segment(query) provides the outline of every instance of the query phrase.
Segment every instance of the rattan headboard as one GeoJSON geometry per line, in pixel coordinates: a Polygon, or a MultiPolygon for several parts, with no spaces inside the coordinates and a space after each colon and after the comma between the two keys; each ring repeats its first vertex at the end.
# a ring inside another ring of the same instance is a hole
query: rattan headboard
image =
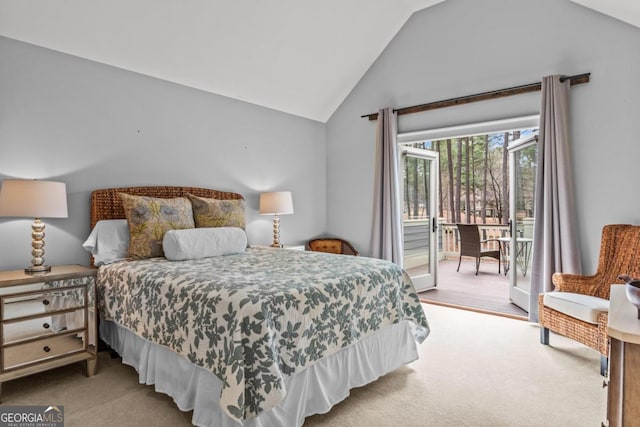
{"type": "Polygon", "coordinates": [[[171,198],[184,196],[188,193],[202,197],[213,198],[221,200],[238,199],[244,199],[241,194],[201,188],[191,187],[151,186],[145,186],[143,187],[132,187],[101,189],[93,191],[91,195],[91,227],[92,229],[99,220],[114,219],[124,219],[125,217],[123,206],[119,193],[128,193],[126,194],[163,198],[171,198]]]}

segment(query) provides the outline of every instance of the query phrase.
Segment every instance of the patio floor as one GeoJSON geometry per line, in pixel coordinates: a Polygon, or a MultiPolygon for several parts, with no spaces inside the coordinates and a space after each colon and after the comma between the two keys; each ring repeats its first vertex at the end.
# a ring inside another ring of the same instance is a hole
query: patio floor
{"type": "MultiPolygon", "coordinates": [[[[526,318],[527,313],[523,310],[509,301],[509,277],[498,273],[497,263],[483,257],[477,277],[475,273],[475,260],[469,258],[462,261],[459,272],[456,272],[458,260],[443,260],[438,262],[438,282],[436,287],[419,293],[421,300],[438,304],[455,306],[472,310],[504,315],[509,317],[526,318]]],[[[410,275],[415,274],[416,269],[407,269],[410,275]]]]}

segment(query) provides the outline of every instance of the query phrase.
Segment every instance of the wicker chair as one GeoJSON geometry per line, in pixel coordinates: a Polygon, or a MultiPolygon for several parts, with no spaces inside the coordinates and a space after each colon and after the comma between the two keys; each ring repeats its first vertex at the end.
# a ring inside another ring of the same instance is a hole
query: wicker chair
{"type": "Polygon", "coordinates": [[[359,256],[359,252],[348,242],[342,239],[338,238],[319,238],[311,240],[307,243],[307,249],[311,251],[315,251],[339,254],[359,256]]]}
{"type": "Polygon", "coordinates": [[[539,308],[540,340],[542,344],[549,345],[549,330],[577,341],[600,352],[601,356],[601,375],[607,376],[609,348],[607,331],[608,315],[608,303],[611,284],[625,283],[617,277],[623,273],[633,277],[640,277],[640,226],[626,225],[607,225],[603,228],[598,266],[595,274],[591,276],[557,273],[552,276],[555,291],[539,294],[539,308]]]}
{"type": "Polygon", "coordinates": [[[486,249],[482,249],[482,243],[493,241],[500,242],[494,239],[481,240],[479,230],[477,224],[457,224],[460,238],[460,256],[457,271],[459,272],[461,261],[463,256],[475,257],[476,261],[476,270],[475,274],[478,275],[480,261],[481,257],[490,257],[498,260],[498,274],[501,271],[500,250],[486,249]]]}

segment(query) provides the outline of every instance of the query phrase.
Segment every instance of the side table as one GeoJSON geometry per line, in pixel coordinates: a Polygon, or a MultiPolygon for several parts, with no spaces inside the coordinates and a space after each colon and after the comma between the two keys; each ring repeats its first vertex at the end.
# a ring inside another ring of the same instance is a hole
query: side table
{"type": "Polygon", "coordinates": [[[610,306],[608,320],[608,334],[610,338],[609,373],[607,411],[608,424],[602,423],[608,426],[636,426],[640,425],[640,381],[640,320],[637,316],[637,308],[626,299],[625,285],[612,285],[610,295],[610,306]]]}
{"type": "Polygon", "coordinates": [[[24,270],[0,271],[0,394],[2,382],[80,361],[84,362],[86,376],[92,376],[96,371],[97,351],[96,342],[96,312],[95,279],[97,270],[77,265],[53,266],[50,272],[43,274],[26,274],[24,270]]]}

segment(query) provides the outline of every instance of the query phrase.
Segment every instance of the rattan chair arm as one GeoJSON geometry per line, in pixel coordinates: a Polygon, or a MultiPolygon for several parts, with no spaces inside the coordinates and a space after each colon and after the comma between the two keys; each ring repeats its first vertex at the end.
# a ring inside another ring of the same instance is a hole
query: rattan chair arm
{"type": "Polygon", "coordinates": [[[496,239],[487,239],[485,240],[481,240],[480,243],[485,243],[494,241],[500,243],[500,240],[496,239]]]}
{"type": "Polygon", "coordinates": [[[597,275],[589,276],[565,273],[554,273],[552,277],[552,281],[555,287],[554,291],[569,292],[590,295],[596,295],[599,283],[597,275]]]}

